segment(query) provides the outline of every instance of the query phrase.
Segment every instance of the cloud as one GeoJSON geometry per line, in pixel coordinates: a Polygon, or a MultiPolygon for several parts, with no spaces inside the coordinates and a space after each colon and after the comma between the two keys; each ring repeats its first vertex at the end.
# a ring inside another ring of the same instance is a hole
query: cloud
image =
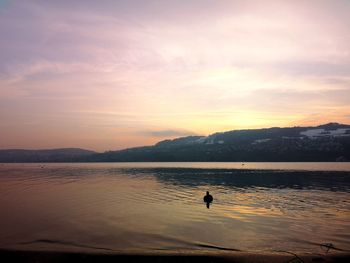
{"type": "Polygon", "coordinates": [[[181,137],[185,136],[196,135],[195,133],[184,130],[150,130],[152,131],[147,131],[139,132],[142,134],[148,136],[165,138],[166,137],[181,137]]]}
{"type": "Polygon", "coordinates": [[[350,124],[350,117],[348,114],[349,110],[350,112],[350,107],[346,106],[343,107],[334,109],[330,108],[329,108],[327,112],[307,114],[303,116],[298,119],[293,120],[288,124],[291,126],[302,126],[302,125],[306,126],[311,125],[309,126],[314,126],[331,122],[336,122],[344,124],[350,124]]]}
{"type": "MultiPolygon", "coordinates": [[[[89,131],[90,136],[86,140],[106,147],[110,144],[120,147],[142,141],[149,143],[161,137],[190,135],[194,133],[203,134],[237,128],[279,126],[317,114],[327,115],[330,109],[334,110],[333,117],[346,115],[346,106],[350,101],[350,38],[349,1],[298,1],[194,0],[184,2],[167,0],[93,1],[29,1],[8,1],[0,10],[0,112],[3,127],[16,127],[18,138],[24,130],[20,124],[33,121],[31,134],[40,142],[39,133],[50,125],[55,125],[51,133],[65,134],[67,140],[74,141],[84,129],[89,131]],[[103,143],[100,138],[103,133],[108,133],[103,143]],[[121,135],[115,140],[115,134],[121,135]]],[[[0,141],[15,140],[9,128],[0,141]]]]}

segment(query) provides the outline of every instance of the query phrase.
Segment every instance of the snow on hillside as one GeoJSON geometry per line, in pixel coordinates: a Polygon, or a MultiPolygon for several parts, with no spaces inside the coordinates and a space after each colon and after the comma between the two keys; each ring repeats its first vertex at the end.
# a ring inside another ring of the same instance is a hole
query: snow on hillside
{"type": "Polygon", "coordinates": [[[331,136],[335,137],[342,136],[350,136],[350,129],[346,128],[339,128],[334,130],[316,129],[311,129],[304,131],[300,132],[300,135],[306,136],[310,138],[320,137],[331,136]]]}

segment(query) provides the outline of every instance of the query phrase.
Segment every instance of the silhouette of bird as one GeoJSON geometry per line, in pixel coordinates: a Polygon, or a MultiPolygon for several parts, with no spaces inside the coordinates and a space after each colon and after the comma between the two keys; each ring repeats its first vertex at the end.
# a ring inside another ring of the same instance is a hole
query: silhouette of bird
{"type": "Polygon", "coordinates": [[[207,205],[208,210],[209,208],[210,203],[214,200],[213,199],[212,195],[209,194],[209,191],[207,191],[205,196],[203,198],[204,201],[207,205]]]}

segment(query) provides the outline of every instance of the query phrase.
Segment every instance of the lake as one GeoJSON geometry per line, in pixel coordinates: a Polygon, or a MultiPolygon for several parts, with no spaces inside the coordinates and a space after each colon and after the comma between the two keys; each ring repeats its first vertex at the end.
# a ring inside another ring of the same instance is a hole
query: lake
{"type": "Polygon", "coordinates": [[[332,243],[336,249],[330,249],[328,253],[350,252],[350,163],[74,163],[44,164],[0,164],[0,249],[43,250],[116,253],[202,253],[238,251],[257,252],[289,251],[295,253],[326,253],[328,248],[321,244],[332,243]],[[213,195],[214,200],[208,209],[202,200],[207,190],[213,195]]]}

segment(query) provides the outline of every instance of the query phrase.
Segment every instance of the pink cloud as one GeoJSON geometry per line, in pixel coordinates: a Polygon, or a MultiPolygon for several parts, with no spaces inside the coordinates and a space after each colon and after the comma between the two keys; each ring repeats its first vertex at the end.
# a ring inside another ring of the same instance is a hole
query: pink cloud
{"type": "Polygon", "coordinates": [[[153,143],[158,139],[150,134],[141,134],[136,131],[162,131],[189,130],[194,133],[203,134],[228,129],[279,125],[298,122],[303,123],[310,116],[325,116],[320,121],[333,118],[346,121],[349,114],[347,106],[350,78],[350,22],[348,18],[349,5],[348,1],[258,1],[194,1],[185,2],[171,1],[58,1],[14,1],[0,10],[0,48],[4,51],[0,55],[0,104],[3,132],[1,136],[0,147],[39,146],[67,145],[75,141],[79,146],[100,149],[121,148],[132,145],[153,143]],[[28,132],[22,127],[30,127],[28,132]]]}

